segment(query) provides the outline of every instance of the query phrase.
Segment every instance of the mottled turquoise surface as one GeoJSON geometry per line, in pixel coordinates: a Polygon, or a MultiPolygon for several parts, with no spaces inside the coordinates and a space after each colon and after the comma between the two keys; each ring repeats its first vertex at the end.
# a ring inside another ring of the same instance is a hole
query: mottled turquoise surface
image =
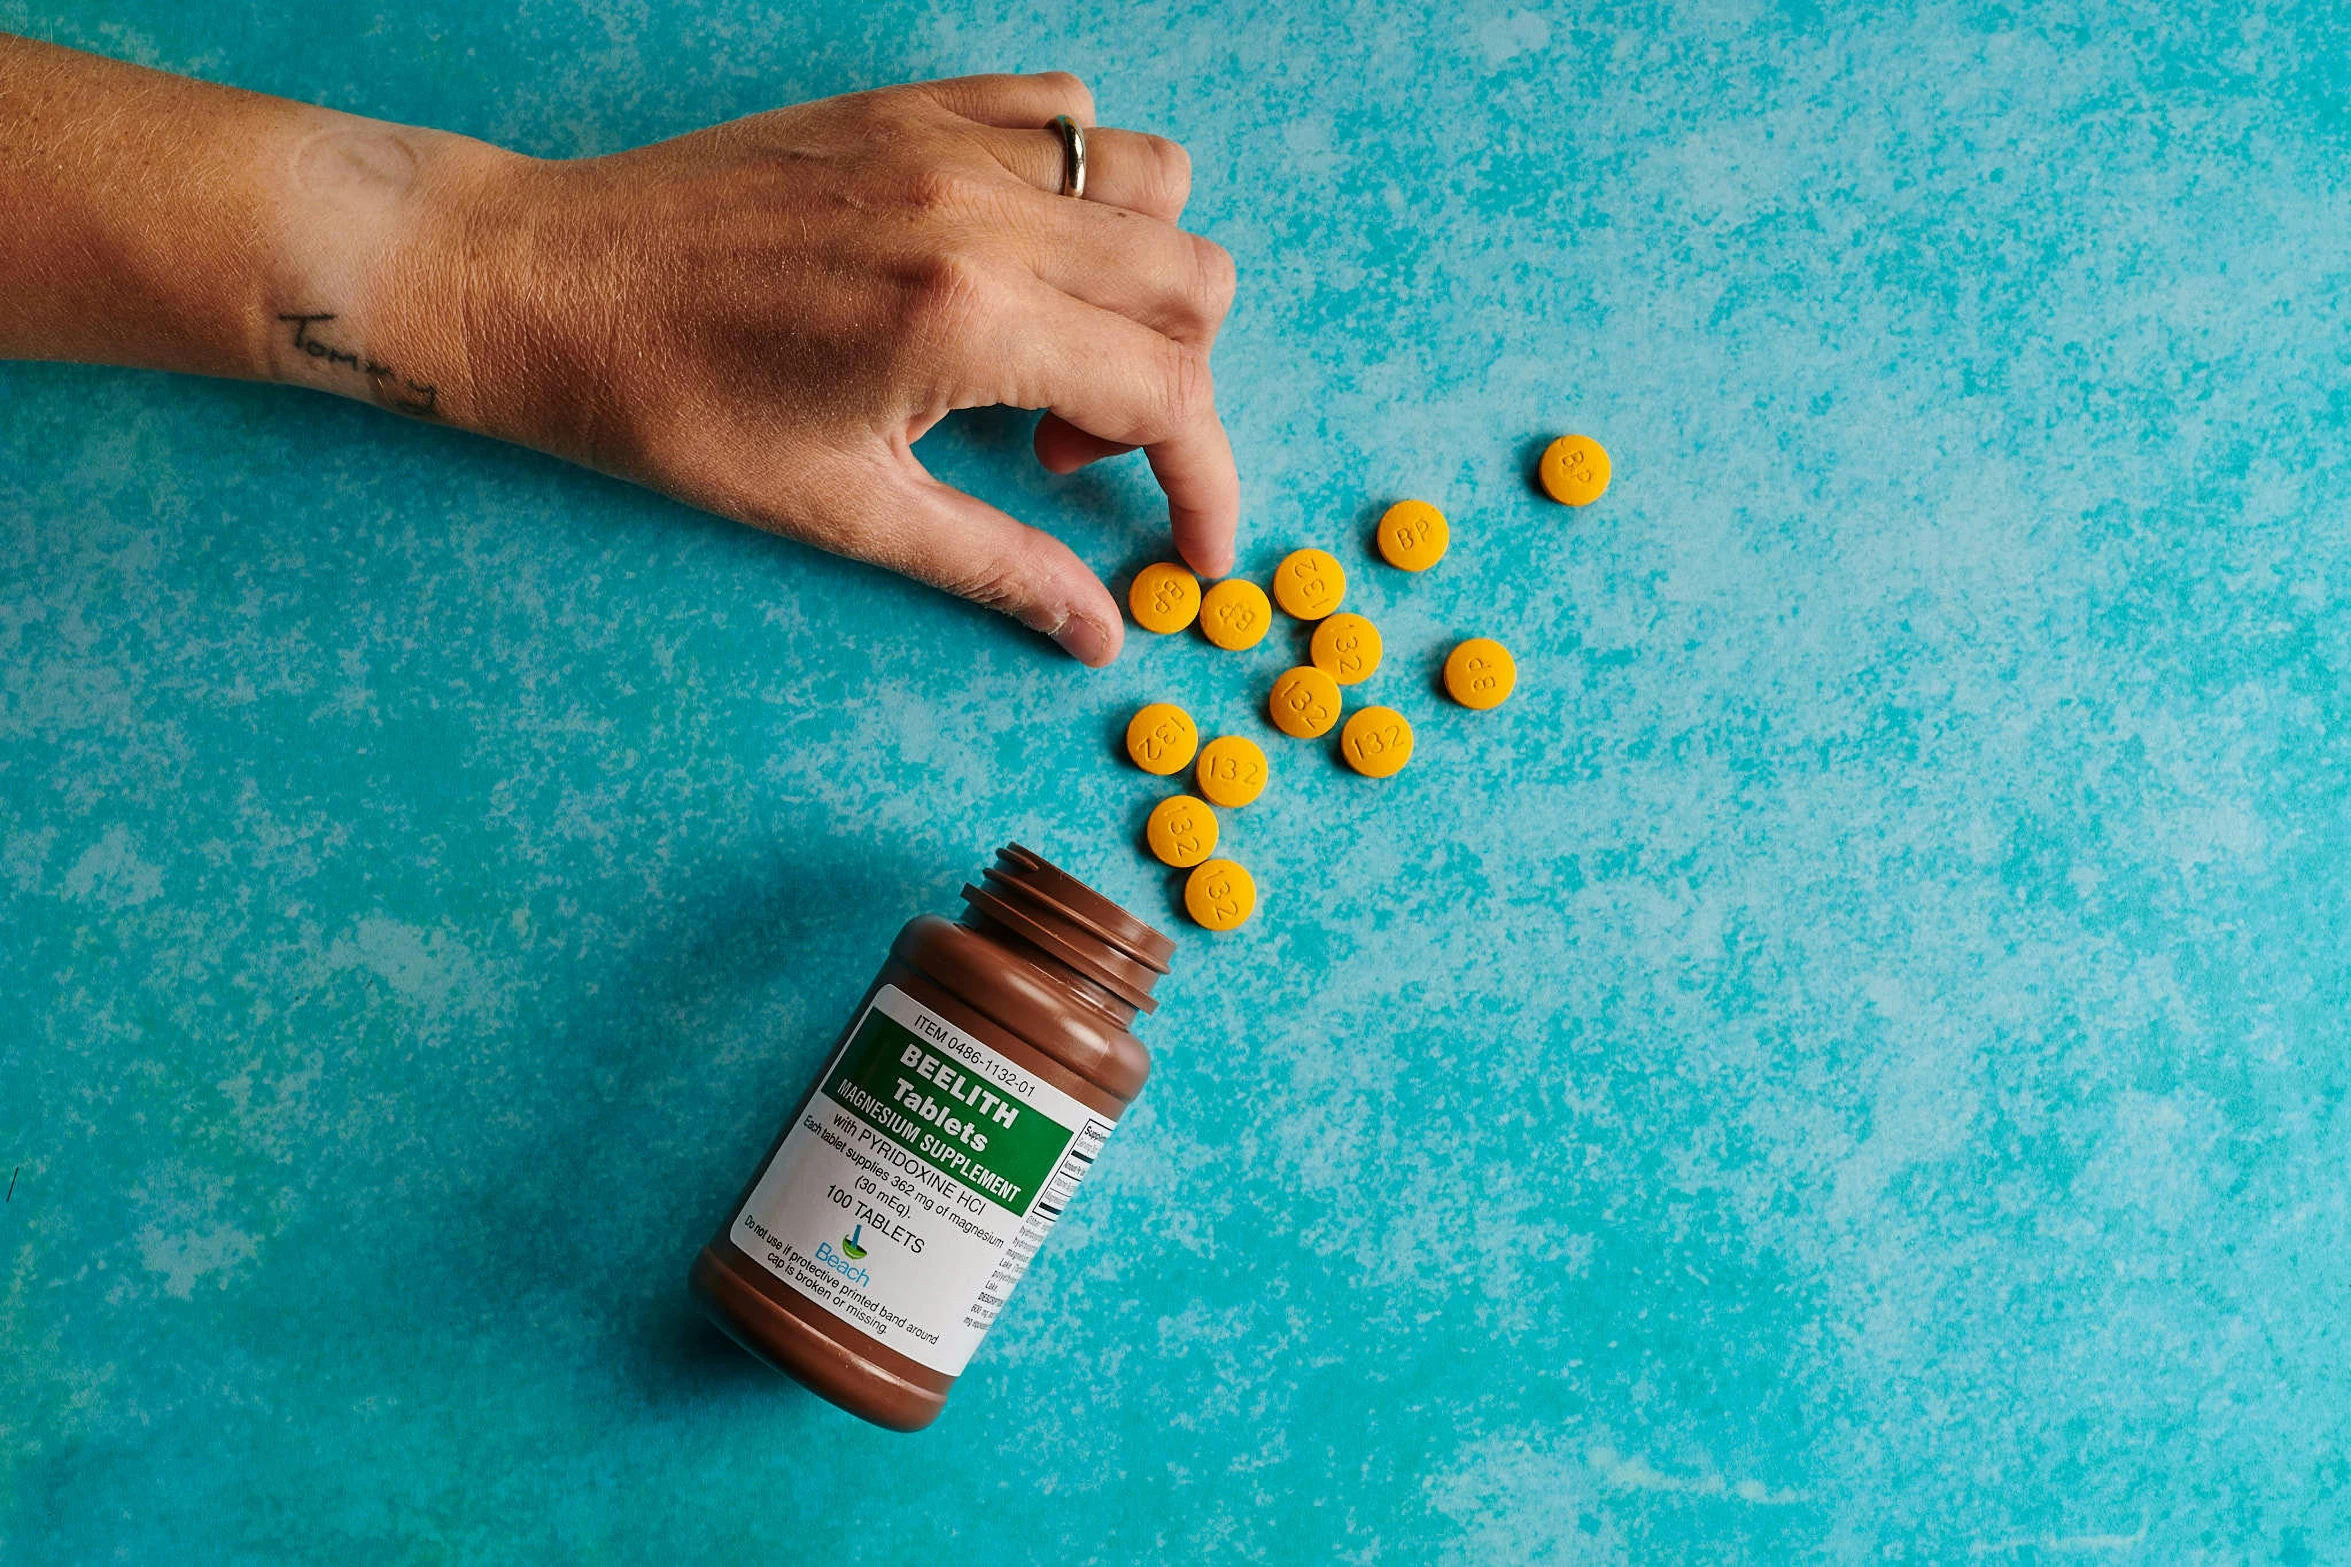
{"type": "MultiPolygon", "coordinates": [[[[1022,839],[1187,932],[1132,836],[1157,786],[1115,760],[1110,737],[1139,699],[1171,696],[1244,733],[1286,643],[1238,656],[1143,636],[1099,675],[989,615],[533,456],[301,392],[45,366],[0,377],[0,1400],[0,1558],[10,1562],[446,1561],[2311,1563],[2348,1560],[2351,805],[2351,23],[2332,5],[1487,8],[1092,3],[972,15],[920,4],[405,4],[371,9],[0,5],[1,25],[227,81],[570,155],[617,148],[779,102],[932,73],[1073,66],[1110,119],[1181,136],[1199,166],[1194,221],[1235,252],[1244,286],[1217,364],[1245,480],[1247,569],[1307,542],[1339,552],[1393,660],[1371,690],[1420,724],[1414,767],[1379,787],[1282,743],[1275,790],[1227,827],[1266,901],[1236,938],[1187,937],[1150,1037],[1159,1075],[936,1428],[908,1439],[862,1427],[752,1364],[691,1314],[681,1278],[904,918],[940,910],[1000,841],[1022,839]],[[1491,716],[1451,709],[1428,686],[1447,639],[1481,631],[1518,649],[1521,693],[1491,716]],[[1407,493],[1453,515],[1454,554],[1414,580],[1370,561],[1368,520],[1407,493]],[[1540,439],[1572,427],[1615,451],[1614,490],[1568,514],[1525,482],[1540,439]]],[[[1057,482],[1029,463],[1024,416],[976,416],[925,444],[941,471],[1066,536],[1116,583],[1161,547],[1139,463],[1057,482]]]]}

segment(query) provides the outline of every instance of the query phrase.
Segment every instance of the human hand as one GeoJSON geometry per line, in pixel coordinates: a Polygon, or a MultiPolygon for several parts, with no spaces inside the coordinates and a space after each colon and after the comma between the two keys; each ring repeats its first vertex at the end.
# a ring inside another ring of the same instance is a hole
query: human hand
{"type": "Polygon", "coordinates": [[[1221,576],[1232,564],[1238,481],[1212,396],[1208,352],[1232,298],[1233,266],[1223,250],[1176,227],[1190,184],[1187,158],[1172,142],[1121,130],[1092,133],[1088,200],[1063,198],[1056,113],[1091,123],[1090,95],[1069,75],[979,77],[890,89],[777,110],[613,157],[550,163],[458,136],[359,118],[0,34],[0,210],[23,220],[0,226],[0,354],[289,380],[518,441],[626,476],[712,510],[890,567],[1003,609],[1096,665],[1116,655],[1123,623],[1103,584],[1061,543],[927,476],[910,446],[951,409],[1000,403],[1049,410],[1035,430],[1038,457],[1056,472],[1141,445],[1167,494],[1175,546],[1201,572],[1221,576]]]}
{"type": "Polygon", "coordinates": [[[1239,496],[1232,454],[1213,402],[1208,355],[1235,288],[1224,250],[1176,226],[1189,189],[1189,160],[1175,143],[1130,131],[1090,130],[1087,199],[1060,196],[1064,146],[1045,123],[1057,113],[1091,125],[1092,99],[1074,76],[973,77],[870,92],[768,112],[631,152],[572,162],[530,160],[451,137],[407,144],[425,148],[423,215],[359,283],[358,316],[303,324],[336,302],[322,299],[281,314],[274,370],[528,444],[637,481],[706,509],[895,570],[1007,612],[1095,666],[1115,657],[1124,629],[1112,595],[1063,542],[927,475],[910,446],[952,409],[998,404],[1049,410],[1035,430],[1036,456],[1056,473],[1141,446],[1167,495],[1176,549],[1203,574],[1230,571],[1239,496]],[[366,383],[309,345],[317,342],[395,374],[366,383]]]}

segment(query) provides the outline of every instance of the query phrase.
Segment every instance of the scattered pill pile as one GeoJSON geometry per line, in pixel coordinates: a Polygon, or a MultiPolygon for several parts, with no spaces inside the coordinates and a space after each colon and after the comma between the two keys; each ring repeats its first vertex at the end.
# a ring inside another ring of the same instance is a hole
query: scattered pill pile
{"type": "MultiPolygon", "coordinates": [[[[1263,640],[1273,625],[1274,608],[1313,627],[1307,663],[1280,672],[1267,695],[1267,716],[1283,735],[1310,741],[1339,728],[1338,752],[1346,765],[1367,778],[1391,778],[1412,760],[1415,740],[1412,722],[1395,708],[1368,704],[1346,713],[1343,689],[1368,681],[1381,666],[1385,646],[1378,626],[1361,614],[1341,611],[1348,581],[1342,563],[1322,549],[1300,548],[1284,558],[1273,574],[1271,597],[1253,582],[1231,577],[1203,590],[1191,571],[1169,562],[1150,565],[1136,575],[1129,593],[1129,611],[1142,629],[1169,636],[1197,623],[1206,640],[1222,650],[1245,651],[1263,640]]],[[[1239,809],[1257,800],[1270,781],[1270,761],[1257,743],[1239,735],[1218,735],[1203,745],[1192,717],[1175,703],[1153,702],[1136,711],[1126,728],[1125,747],[1139,769],[1169,778],[1192,766],[1197,792],[1161,799],[1149,814],[1144,837],[1154,857],[1188,874],[1183,901],[1190,917],[1208,930],[1228,931],[1244,923],[1256,909],[1257,887],[1249,872],[1234,859],[1214,856],[1222,833],[1214,808],[1239,809]]],[[[1436,506],[1405,499],[1389,507],[1379,520],[1374,543],[1386,564],[1408,573],[1426,572],[1444,559],[1450,546],[1450,525],[1436,506]]],[[[1444,662],[1443,686],[1453,701],[1471,710],[1491,710],[1507,700],[1516,685],[1516,663],[1501,642],[1474,636],[1457,643],[1444,662]]],[[[1536,472],[1543,492],[1564,505],[1588,506],[1607,489],[1612,471],[1607,452],[1589,437],[1567,434],[1548,444],[1536,472]]]]}

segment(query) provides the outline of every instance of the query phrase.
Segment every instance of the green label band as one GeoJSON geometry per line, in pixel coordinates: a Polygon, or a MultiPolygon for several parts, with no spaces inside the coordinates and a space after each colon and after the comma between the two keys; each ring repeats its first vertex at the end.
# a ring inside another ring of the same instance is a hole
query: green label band
{"type": "Polygon", "coordinates": [[[869,1011],[826,1081],[827,1097],[926,1164],[960,1182],[1014,1216],[1023,1216],[1073,1138],[1072,1131],[1005,1093],[876,1008],[869,1011]]]}

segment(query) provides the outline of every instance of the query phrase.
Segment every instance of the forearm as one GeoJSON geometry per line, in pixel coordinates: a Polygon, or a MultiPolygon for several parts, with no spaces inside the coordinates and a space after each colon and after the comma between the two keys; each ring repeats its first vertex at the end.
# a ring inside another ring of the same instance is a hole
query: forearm
{"type": "Polygon", "coordinates": [[[463,326],[465,188],[487,161],[507,156],[461,137],[407,128],[169,75],[0,34],[0,357],[81,360],[307,384],[430,418],[460,416],[472,402],[463,326]]]}
{"type": "Polygon", "coordinates": [[[1235,287],[1230,257],[1178,225],[1191,177],[1182,149],[1155,136],[1093,126],[1084,200],[1062,191],[1091,95],[1069,75],[975,77],[886,89],[772,111],[630,151],[568,162],[533,160],[471,140],[216,87],[0,35],[0,356],[87,360],[303,384],[533,446],[649,485],[692,504],[881,564],[1006,611],[1092,664],[1108,662],[1123,636],[1116,602],[1069,547],[927,474],[912,446],[952,409],[1001,404],[1049,410],[1034,434],[1039,459],[1058,472],[1141,447],[1165,490],[1177,549],[1205,573],[1231,570],[1239,483],[1214,403],[1208,356],[1235,287]]]}

